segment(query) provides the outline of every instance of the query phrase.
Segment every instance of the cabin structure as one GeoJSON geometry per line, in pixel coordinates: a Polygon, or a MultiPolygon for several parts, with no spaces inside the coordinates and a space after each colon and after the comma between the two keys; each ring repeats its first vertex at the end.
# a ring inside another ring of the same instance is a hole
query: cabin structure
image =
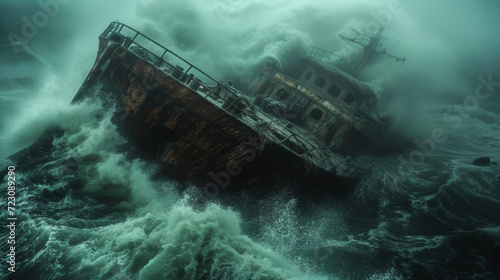
{"type": "Polygon", "coordinates": [[[340,35],[342,39],[361,45],[364,49],[363,56],[357,64],[351,65],[342,58],[328,51],[317,48],[310,48],[299,62],[301,69],[295,77],[289,77],[276,69],[276,63],[267,64],[261,71],[260,78],[251,92],[255,104],[263,108],[266,112],[287,117],[287,120],[305,129],[314,135],[334,152],[345,155],[358,155],[365,154],[380,147],[387,146],[388,139],[387,128],[390,120],[379,117],[378,108],[378,98],[370,87],[356,78],[365,65],[380,54],[394,58],[398,61],[406,60],[387,53],[386,49],[379,50],[382,29],[377,35],[367,36],[353,30],[353,36],[348,37],[340,35]]]}
{"type": "Polygon", "coordinates": [[[279,72],[269,64],[261,70],[261,78],[253,89],[251,95],[255,97],[255,104],[259,105],[267,112],[289,116],[288,120],[307,130],[319,139],[332,150],[339,153],[351,155],[363,153],[372,148],[374,141],[384,129],[384,123],[378,120],[377,99],[374,93],[369,87],[330,65],[311,58],[305,57],[302,61],[303,68],[296,80],[279,72]]]}

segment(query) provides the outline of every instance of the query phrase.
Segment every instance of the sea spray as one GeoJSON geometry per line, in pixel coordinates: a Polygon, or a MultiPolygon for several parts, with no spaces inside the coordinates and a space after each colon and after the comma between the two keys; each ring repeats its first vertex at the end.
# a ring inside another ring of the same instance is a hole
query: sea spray
{"type": "Polygon", "coordinates": [[[312,278],[317,276],[307,275],[301,272],[295,264],[279,254],[274,252],[270,249],[256,243],[241,232],[240,217],[236,212],[216,204],[210,204],[202,211],[197,212],[181,199],[168,215],[168,221],[166,227],[155,233],[161,235],[160,239],[162,243],[162,252],[155,256],[140,272],[140,279],[164,278],[171,279],[322,279],[322,277],[312,278]]]}

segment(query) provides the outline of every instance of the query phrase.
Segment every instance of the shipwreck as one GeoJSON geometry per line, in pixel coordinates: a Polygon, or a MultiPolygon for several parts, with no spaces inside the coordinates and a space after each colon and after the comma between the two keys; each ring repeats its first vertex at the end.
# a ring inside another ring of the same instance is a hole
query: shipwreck
{"type": "Polygon", "coordinates": [[[362,61],[349,71],[345,70],[342,59],[327,51],[315,48],[309,49],[298,65],[302,66],[295,76],[288,76],[278,70],[275,63],[269,63],[260,71],[260,78],[249,93],[244,93],[233,87],[232,83],[218,81],[178,55],[132,27],[119,22],[112,22],[100,36],[96,62],[72,102],[79,102],[98,92],[113,100],[116,105],[116,118],[126,135],[141,146],[152,157],[159,161],[167,173],[180,174],[197,182],[204,187],[206,194],[215,194],[228,186],[232,188],[248,185],[268,176],[281,172],[322,183],[332,188],[340,187],[335,183],[355,180],[367,171],[367,165],[362,166],[356,157],[385,146],[391,141],[387,131],[389,122],[378,116],[376,96],[371,88],[354,77],[376,51],[379,36],[369,36],[364,43],[354,37],[344,38],[363,45],[365,52],[362,61]]]}

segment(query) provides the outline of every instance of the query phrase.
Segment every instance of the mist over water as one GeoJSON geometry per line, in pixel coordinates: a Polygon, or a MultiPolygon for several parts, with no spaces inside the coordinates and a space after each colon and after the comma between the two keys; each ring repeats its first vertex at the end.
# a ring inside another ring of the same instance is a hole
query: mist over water
{"type": "MultiPolygon", "coordinates": [[[[412,137],[428,133],[429,103],[447,105],[462,103],[465,96],[474,92],[478,76],[493,73],[499,62],[497,51],[500,43],[493,31],[498,22],[496,15],[500,4],[490,0],[480,4],[463,1],[442,1],[436,3],[401,0],[398,5],[391,5],[391,1],[235,1],[206,1],[196,0],[178,3],[171,1],[129,1],[121,2],[92,2],[81,3],[74,1],[59,5],[58,10],[35,34],[22,51],[15,53],[6,35],[10,32],[22,35],[23,17],[29,20],[43,8],[31,1],[2,2],[2,59],[1,80],[5,91],[13,90],[9,97],[12,105],[5,109],[3,127],[24,115],[23,111],[37,111],[18,100],[34,100],[29,104],[38,104],[36,95],[45,100],[66,103],[72,98],[94,61],[97,43],[96,34],[100,34],[110,21],[117,19],[138,29],[182,55],[218,79],[231,79],[244,90],[255,80],[259,67],[271,59],[277,59],[284,69],[297,57],[303,55],[307,47],[313,46],[325,49],[354,60],[361,54],[361,50],[341,40],[338,34],[349,35],[352,28],[361,31],[372,31],[379,26],[385,27],[383,45],[397,56],[407,58],[406,63],[397,63],[389,59],[384,59],[364,72],[363,79],[377,91],[387,91],[395,97],[387,111],[398,116],[400,127],[412,126],[412,137]],[[46,82],[55,79],[56,88],[47,88],[46,82]]],[[[498,95],[493,95],[486,104],[481,104],[481,109],[498,112],[498,95]]],[[[11,141],[16,137],[4,137],[14,149],[26,146],[25,142],[34,141],[33,137],[26,141],[11,141]]],[[[2,150],[2,156],[10,153],[2,150]]]]}
{"type": "MultiPolygon", "coordinates": [[[[497,279],[500,272],[499,195],[499,166],[479,167],[470,164],[475,157],[488,156],[500,163],[500,90],[495,85],[487,98],[473,102],[477,87],[483,84],[482,93],[489,92],[483,81],[500,81],[500,40],[496,33],[499,23],[500,1],[420,1],[400,0],[396,6],[389,1],[264,0],[186,1],[60,1],[45,24],[38,26],[26,44],[14,46],[7,35],[11,32],[23,37],[24,18],[32,22],[35,14],[44,10],[37,1],[19,0],[0,2],[0,134],[2,159],[30,145],[50,126],[58,125],[62,130],[38,152],[28,151],[15,161],[18,172],[20,225],[18,279],[199,279],[200,275],[208,279],[383,279],[497,279]],[[136,157],[111,122],[112,110],[95,101],[69,105],[95,61],[99,35],[112,20],[119,20],[135,28],[184,57],[218,80],[234,80],[238,88],[247,90],[255,80],[261,66],[274,58],[285,71],[309,47],[319,47],[356,61],[362,50],[341,40],[338,35],[349,35],[352,29],[372,32],[374,27],[384,26],[384,47],[407,62],[382,59],[367,68],[360,78],[372,87],[379,97],[392,96],[380,110],[397,118],[393,129],[402,132],[412,141],[432,139],[434,129],[442,129],[448,136],[410,170],[401,166],[400,156],[410,162],[411,151],[400,155],[373,156],[374,170],[346,197],[317,196],[296,191],[296,182],[277,180],[261,187],[278,189],[269,195],[261,196],[250,191],[224,195],[212,201],[200,198],[195,186],[157,176],[158,165],[136,157]],[[398,176],[397,185],[392,187],[388,171],[398,176]]],[[[0,275],[8,276],[4,261],[0,275]]],[[[12,165],[12,161],[5,160],[0,166],[12,165]]],[[[1,252],[8,251],[4,241],[1,252]]]]}

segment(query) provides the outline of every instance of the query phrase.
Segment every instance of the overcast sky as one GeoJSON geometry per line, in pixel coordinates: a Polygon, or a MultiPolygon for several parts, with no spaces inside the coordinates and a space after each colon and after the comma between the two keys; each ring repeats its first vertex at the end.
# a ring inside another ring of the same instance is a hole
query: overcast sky
{"type": "MultiPolygon", "coordinates": [[[[180,54],[218,79],[235,79],[250,82],[259,66],[270,59],[277,59],[283,65],[303,54],[307,47],[316,46],[341,54],[357,51],[339,39],[339,34],[349,35],[350,27],[362,31],[378,24],[385,27],[383,44],[391,51],[397,45],[394,54],[408,59],[404,64],[387,60],[368,70],[367,81],[377,90],[392,89],[402,102],[397,105],[400,110],[410,112],[416,104],[443,103],[452,105],[473,91],[478,82],[476,77],[492,74],[495,80],[500,80],[499,65],[500,37],[497,33],[500,26],[500,1],[492,0],[473,1],[461,0],[402,0],[398,1],[386,0],[298,0],[247,0],[208,1],[204,0],[172,1],[159,0],[59,1],[56,7],[50,4],[48,12],[37,1],[12,0],[0,2],[0,102],[11,102],[8,106],[2,104],[3,131],[7,122],[23,117],[20,108],[30,107],[25,103],[46,97],[47,92],[42,92],[40,84],[46,85],[49,78],[58,85],[51,93],[63,104],[69,103],[94,62],[98,44],[98,36],[112,20],[119,20],[135,27],[180,54]],[[38,22],[36,32],[31,31],[23,48],[17,54],[12,43],[13,34],[23,37],[23,27],[38,22]],[[13,88],[24,89],[11,96],[13,88]]],[[[499,108],[493,101],[482,107],[493,111],[499,108]]],[[[499,100],[497,93],[490,101],[499,100]]]]}

